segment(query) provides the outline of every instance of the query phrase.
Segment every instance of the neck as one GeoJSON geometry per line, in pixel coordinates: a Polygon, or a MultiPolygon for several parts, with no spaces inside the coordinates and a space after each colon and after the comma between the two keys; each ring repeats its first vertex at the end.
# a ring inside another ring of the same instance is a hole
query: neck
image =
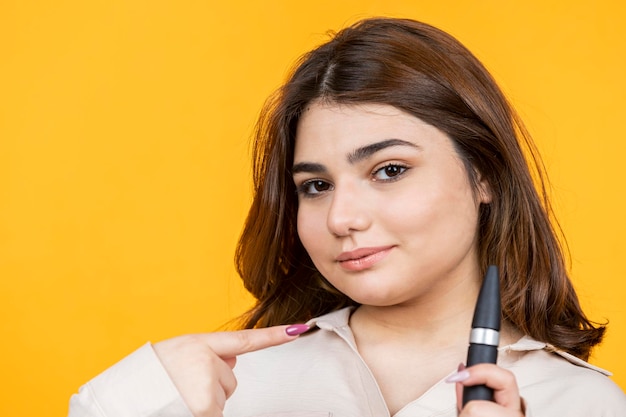
{"type": "Polygon", "coordinates": [[[400,304],[385,306],[362,305],[353,314],[350,323],[356,338],[362,342],[371,341],[377,343],[376,340],[395,345],[409,344],[413,346],[418,345],[425,349],[439,349],[459,344],[466,346],[469,335],[472,319],[481,281],[477,268],[461,268],[450,275],[437,281],[437,285],[426,291],[420,296],[400,304]]]}
{"type": "MultiPolygon", "coordinates": [[[[475,285],[461,285],[444,296],[433,297],[429,300],[423,300],[405,304],[390,306],[380,306],[362,305],[355,310],[350,319],[350,325],[356,338],[364,342],[368,340],[387,340],[391,343],[398,344],[411,343],[414,347],[416,342],[422,347],[436,349],[446,346],[459,344],[463,346],[467,346],[474,311],[480,283],[476,281],[475,285]]],[[[500,334],[501,339],[500,347],[516,342],[522,335],[514,326],[504,320],[500,334]]]]}
{"type": "Polygon", "coordinates": [[[392,343],[402,344],[408,342],[414,345],[414,341],[419,341],[419,345],[424,347],[431,346],[435,348],[457,342],[467,343],[473,312],[473,305],[468,306],[456,306],[451,310],[441,311],[437,308],[421,306],[395,306],[387,307],[361,306],[354,312],[351,318],[351,325],[356,336],[363,341],[367,339],[378,340],[388,340],[392,343]]]}

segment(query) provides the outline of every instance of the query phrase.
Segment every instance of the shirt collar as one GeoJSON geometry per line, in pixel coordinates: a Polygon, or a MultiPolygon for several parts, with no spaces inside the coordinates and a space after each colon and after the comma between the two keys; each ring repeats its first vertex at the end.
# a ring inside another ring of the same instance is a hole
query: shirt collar
{"type": "MultiPolygon", "coordinates": [[[[512,344],[500,347],[498,350],[503,353],[516,352],[527,352],[543,350],[559,355],[568,361],[579,366],[594,370],[600,373],[608,376],[613,375],[608,371],[593,365],[573,355],[558,349],[552,345],[547,343],[538,341],[527,335],[525,335],[516,342],[512,344]]],[[[326,314],[310,320],[307,324],[312,327],[317,326],[320,330],[332,331],[336,333],[345,340],[352,348],[356,350],[356,345],[354,341],[354,337],[349,326],[349,318],[354,307],[347,307],[326,314]]]]}

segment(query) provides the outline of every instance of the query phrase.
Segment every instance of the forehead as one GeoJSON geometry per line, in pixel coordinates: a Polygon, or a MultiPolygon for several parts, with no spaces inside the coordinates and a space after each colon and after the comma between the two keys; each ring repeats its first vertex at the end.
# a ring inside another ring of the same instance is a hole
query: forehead
{"type": "Polygon", "coordinates": [[[334,102],[315,101],[306,106],[299,120],[297,133],[317,127],[321,128],[327,125],[331,125],[335,122],[344,122],[372,124],[381,124],[390,123],[398,119],[420,123],[421,121],[410,114],[390,105],[371,103],[343,104],[334,102]]]}
{"type": "Polygon", "coordinates": [[[426,123],[414,116],[393,106],[382,104],[345,104],[313,102],[304,111],[299,121],[296,133],[294,159],[298,159],[312,155],[337,152],[344,154],[360,147],[385,140],[398,139],[410,142],[421,147],[429,143],[434,144],[443,140],[449,142],[446,135],[433,126],[426,123]]]}

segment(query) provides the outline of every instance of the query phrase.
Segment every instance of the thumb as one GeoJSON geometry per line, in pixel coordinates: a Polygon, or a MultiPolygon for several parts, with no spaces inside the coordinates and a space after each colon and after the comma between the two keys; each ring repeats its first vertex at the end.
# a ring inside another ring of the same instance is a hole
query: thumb
{"type": "Polygon", "coordinates": [[[219,332],[200,335],[202,339],[216,354],[222,358],[231,358],[244,353],[250,352],[285,343],[296,339],[298,335],[309,330],[309,326],[302,324],[285,325],[256,329],[250,329],[228,332],[219,332]]]}

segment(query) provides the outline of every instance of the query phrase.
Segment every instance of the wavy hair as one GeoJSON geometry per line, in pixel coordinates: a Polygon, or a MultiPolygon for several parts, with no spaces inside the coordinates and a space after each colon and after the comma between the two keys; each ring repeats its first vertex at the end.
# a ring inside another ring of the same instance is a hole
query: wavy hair
{"type": "Polygon", "coordinates": [[[591,322],[583,312],[567,272],[562,248],[546,190],[545,172],[531,139],[520,120],[485,67],[455,38],[430,25],[407,19],[376,18],[364,20],[338,32],[327,42],[301,57],[287,81],[265,104],[255,130],[253,146],[253,201],[236,251],[235,264],[246,288],[258,301],[243,317],[243,327],[251,328],[298,322],[356,303],[332,287],[316,269],[301,243],[296,230],[297,196],[291,175],[296,127],[303,111],[314,99],[343,104],[376,103],[394,106],[436,127],[450,137],[463,161],[474,190],[478,187],[478,172],[489,185],[492,195],[491,203],[481,205],[479,214],[478,257],[483,274],[489,264],[499,265],[501,283],[503,316],[522,332],[584,359],[588,357],[592,347],[601,341],[605,327],[591,322]]]}

